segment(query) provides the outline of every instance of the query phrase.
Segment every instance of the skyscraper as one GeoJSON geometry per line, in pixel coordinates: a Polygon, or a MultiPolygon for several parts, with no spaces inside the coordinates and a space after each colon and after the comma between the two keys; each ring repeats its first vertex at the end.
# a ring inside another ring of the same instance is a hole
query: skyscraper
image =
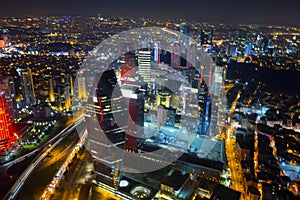
{"type": "Polygon", "coordinates": [[[141,77],[142,77],[144,82],[149,84],[151,81],[151,51],[149,50],[139,50],[138,57],[139,73],[141,77]]]}
{"type": "Polygon", "coordinates": [[[86,84],[86,80],[84,75],[82,74],[80,74],[80,76],[79,74],[77,78],[78,82],[77,80],[78,88],[78,99],[82,100],[86,100],[87,98],[86,84]]]}
{"type": "Polygon", "coordinates": [[[224,75],[226,68],[224,67],[216,66],[213,78],[213,83],[210,89],[211,101],[211,116],[209,133],[207,134],[212,137],[221,133],[223,127],[225,122],[226,110],[227,109],[223,106],[226,105],[225,99],[225,95],[224,90],[225,92],[224,85],[224,75]]]}
{"type": "Polygon", "coordinates": [[[238,41],[237,56],[237,57],[241,59],[242,58],[244,57],[246,53],[247,41],[248,36],[246,35],[248,35],[247,31],[244,30],[240,30],[239,32],[238,41]]]}
{"type": "Polygon", "coordinates": [[[54,102],[55,100],[54,87],[53,83],[53,79],[51,77],[49,80],[49,98],[50,102],[54,102]]]}
{"type": "Polygon", "coordinates": [[[70,76],[70,83],[69,81],[70,87],[70,93],[72,97],[74,94],[74,87],[73,78],[74,77],[70,76]]]}
{"type": "Polygon", "coordinates": [[[128,52],[123,55],[121,60],[120,61],[121,79],[122,83],[131,83],[135,82],[135,68],[137,64],[136,61],[136,57],[134,52],[128,52]]]}
{"type": "Polygon", "coordinates": [[[125,101],[128,108],[129,113],[128,120],[128,124],[125,145],[125,149],[130,151],[137,152],[138,148],[139,138],[142,138],[144,134],[143,130],[144,124],[144,96],[140,86],[134,85],[122,85],[121,90],[125,101]]]}
{"type": "Polygon", "coordinates": [[[196,69],[196,63],[197,49],[195,44],[192,44],[188,46],[187,57],[187,67],[188,69],[192,67],[195,67],[196,69]]]}
{"type": "Polygon", "coordinates": [[[160,47],[160,42],[155,42],[154,45],[154,62],[158,62],[156,63],[160,64],[160,50],[161,52],[160,47]]]}
{"type": "Polygon", "coordinates": [[[21,84],[22,88],[23,96],[25,102],[25,106],[31,106],[35,104],[36,102],[35,95],[34,86],[31,69],[24,70],[20,69],[18,69],[19,76],[21,77],[21,84]]]}
{"type": "Polygon", "coordinates": [[[174,43],[172,47],[171,58],[171,66],[172,68],[177,70],[179,68],[181,59],[181,51],[180,51],[181,49],[179,44],[178,43],[174,43]]]}
{"type": "Polygon", "coordinates": [[[11,146],[15,139],[13,131],[13,127],[12,122],[8,109],[4,95],[4,94],[3,90],[0,94],[0,151],[4,151],[5,150],[11,146]]]}
{"type": "Polygon", "coordinates": [[[210,110],[210,99],[208,91],[208,89],[205,83],[204,82],[198,84],[198,99],[199,117],[199,124],[197,134],[202,135],[206,135],[209,126],[210,110]]]}
{"type": "Polygon", "coordinates": [[[70,90],[70,86],[66,86],[65,88],[64,95],[65,101],[64,108],[68,111],[70,110],[71,106],[71,101],[70,90]]]}
{"type": "Polygon", "coordinates": [[[125,131],[126,127],[126,123],[123,118],[118,120],[118,116],[122,116],[126,110],[126,106],[120,89],[118,85],[116,76],[114,70],[111,69],[104,72],[100,78],[99,76],[99,81],[95,86],[95,96],[91,99],[89,99],[86,109],[86,115],[85,115],[88,127],[88,138],[93,159],[94,159],[94,166],[96,174],[96,180],[99,184],[103,184],[109,187],[113,190],[118,188],[119,172],[123,155],[117,153],[119,148],[124,150],[126,133],[125,131]]]}
{"type": "Polygon", "coordinates": [[[18,109],[16,99],[15,85],[14,82],[13,77],[9,77],[3,78],[4,77],[0,75],[0,91],[4,92],[4,95],[8,109],[10,115],[13,120],[17,120],[18,116],[18,109]]]}

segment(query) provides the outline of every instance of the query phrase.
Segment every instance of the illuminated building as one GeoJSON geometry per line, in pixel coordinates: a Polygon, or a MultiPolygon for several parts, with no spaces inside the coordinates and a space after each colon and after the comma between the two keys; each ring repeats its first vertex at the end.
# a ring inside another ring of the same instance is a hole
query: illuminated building
{"type": "Polygon", "coordinates": [[[203,83],[204,80],[206,84],[209,89],[212,83],[212,76],[215,64],[212,58],[209,54],[204,52],[204,53],[201,54],[200,71],[201,76],[200,77],[200,83],[203,83]]]}
{"type": "Polygon", "coordinates": [[[201,54],[200,73],[201,74],[195,73],[194,80],[192,80],[192,86],[195,87],[197,86],[198,90],[198,96],[199,116],[199,126],[197,134],[207,135],[210,124],[211,108],[211,97],[208,90],[211,86],[212,82],[212,77],[214,64],[212,58],[209,54],[205,52],[201,54]],[[197,85],[197,80],[199,80],[198,84],[197,85]]]}
{"type": "Polygon", "coordinates": [[[176,43],[172,46],[171,59],[171,66],[173,69],[177,69],[179,68],[181,59],[180,46],[180,45],[176,43]]]}
{"type": "Polygon", "coordinates": [[[70,90],[70,86],[66,86],[65,89],[64,95],[65,101],[64,108],[68,111],[71,107],[71,101],[70,90]]]}
{"type": "Polygon", "coordinates": [[[158,62],[156,63],[160,64],[160,42],[155,42],[154,45],[154,62],[158,62]]]}
{"type": "Polygon", "coordinates": [[[2,35],[2,37],[0,37],[0,50],[2,48],[3,49],[7,47],[7,45],[10,45],[7,43],[10,43],[8,37],[8,35],[2,35]]]}
{"type": "Polygon", "coordinates": [[[172,94],[171,96],[171,92],[167,91],[164,91],[157,93],[156,97],[157,105],[161,105],[167,108],[170,108],[171,98],[172,94]]]}
{"type": "Polygon", "coordinates": [[[221,133],[223,127],[225,122],[226,111],[224,107],[224,105],[226,105],[224,93],[224,81],[223,79],[226,68],[217,66],[215,69],[212,85],[210,89],[211,101],[211,114],[209,134],[212,137],[221,133]]]}
{"type": "MultiPolygon", "coordinates": [[[[252,49],[252,44],[251,43],[247,43],[245,49],[245,56],[247,56],[251,55],[252,49]]],[[[271,52],[270,54],[272,54],[271,52]]]]}
{"type": "Polygon", "coordinates": [[[54,102],[55,100],[54,87],[53,83],[53,79],[51,77],[49,80],[49,98],[50,102],[54,102]]]}
{"type": "Polygon", "coordinates": [[[98,83],[94,87],[96,91],[92,100],[89,99],[88,104],[86,107],[86,113],[85,117],[88,125],[88,138],[93,159],[94,159],[95,179],[99,185],[103,184],[117,190],[120,173],[120,169],[122,158],[122,154],[116,154],[117,149],[124,149],[125,144],[127,120],[124,123],[124,118],[118,120],[118,117],[122,116],[122,114],[126,113],[126,106],[120,89],[118,85],[116,76],[114,70],[111,69],[104,72],[100,78],[98,83]]]}
{"type": "Polygon", "coordinates": [[[207,30],[203,29],[201,32],[201,45],[204,46],[210,46],[212,45],[213,37],[213,31],[211,29],[207,30]]]}
{"type": "Polygon", "coordinates": [[[139,144],[138,138],[143,138],[144,134],[143,130],[144,124],[144,97],[143,92],[139,86],[133,85],[122,85],[121,89],[122,93],[122,94],[127,105],[129,114],[127,123],[128,125],[125,144],[125,149],[130,151],[137,152],[138,148],[138,142],[139,144]]]}
{"type": "Polygon", "coordinates": [[[150,83],[151,81],[151,51],[149,50],[139,50],[138,56],[139,74],[143,79],[144,82],[146,83],[150,83]]]}
{"type": "Polygon", "coordinates": [[[238,41],[237,52],[237,56],[238,58],[242,58],[248,53],[250,52],[246,52],[247,48],[247,32],[242,30],[239,31],[238,41]]]}
{"type": "Polygon", "coordinates": [[[135,82],[135,68],[137,64],[136,62],[136,58],[135,53],[131,52],[127,52],[129,53],[125,53],[125,55],[123,55],[123,59],[120,61],[121,79],[122,83],[131,83],[135,82]]]}
{"type": "Polygon", "coordinates": [[[0,42],[0,48],[4,48],[3,49],[6,47],[5,40],[1,39],[0,42]]]}
{"type": "Polygon", "coordinates": [[[184,22],[183,22],[180,24],[179,31],[181,34],[189,35],[189,31],[190,27],[188,23],[184,22]]]}
{"type": "Polygon", "coordinates": [[[35,104],[36,102],[35,95],[34,86],[31,69],[24,70],[20,69],[18,69],[19,76],[21,77],[21,84],[22,88],[23,96],[25,102],[25,106],[31,106],[35,104]]]}
{"type": "Polygon", "coordinates": [[[13,131],[13,127],[11,117],[10,117],[4,94],[3,90],[0,94],[0,151],[3,151],[9,148],[12,144],[16,138],[15,137],[13,131]]]}
{"type": "Polygon", "coordinates": [[[197,49],[195,44],[192,44],[188,46],[187,61],[187,67],[188,69],[192,67],[195,67],[196,69],[196,61],[197,49]]]}
{"type": "Polygon", "coordinates": [[[207,133],[208,128],[210,120],[210,99],[207,86],[203,83],[202,84],[198,84],[198,99],[199,117],[199,124],[197,134],[202,135],[206,135],[207,133]]]}
{"type": "Polygon", "coordinates": [[[74,88],[73,79],[71,75],[70,78],[70,93],[72,97],[74,94],[74,88]]]}
{"type": "Polygon", "coordinates": [[[0,74],[0,92],[2,91],[4,92],[4,96],[6,100],[6,105],[7,103],[8,110],[12,119],[15,120],[18,118],[18,109],[16,99],[15,85],[14,82],[13,77],[7,77],[4,79],[0,74]]]}
{"type": "Polygon", "coordinates": [[[78,99],[81,100],[86,100],[87,98],[86,84],[86,80],[84,75],[80,74],[80,76],[79,74],[77,78],[78,82],[78,99]]]}
{"type": "Polygon", "coordinates": [[[190,176],[188,173],[182,174],[182,172],[181,172],[177,170],[173,171],[170,171],[171,175],[169,175],[163,179],[160,185],[161,193],[162,191],[162,196],[165,196],[167,200],[168,199],[181,199],[183,198],[179,198],[180,194],[185,186],[186,186],[188,181],[189,181],[190,176]]]}

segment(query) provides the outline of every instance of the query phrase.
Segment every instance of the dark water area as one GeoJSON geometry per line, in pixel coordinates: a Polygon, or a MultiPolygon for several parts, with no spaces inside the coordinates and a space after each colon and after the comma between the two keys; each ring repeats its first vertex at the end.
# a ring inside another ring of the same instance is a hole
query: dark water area
{"type": "Polygon", "coordinates": [[[239,63],[235,62],[231,62],[228,66],[227,75],[227,79],[232,80],[238,80],[251,82],[253,79],[257,84],[260,80],[261,83],[265,84],[265,88],[270,92],[281,93],[292,95],[300,95],[300,71],[275,70],[268,68],[263,67],[263,68],[253,64],[239,63]]]}

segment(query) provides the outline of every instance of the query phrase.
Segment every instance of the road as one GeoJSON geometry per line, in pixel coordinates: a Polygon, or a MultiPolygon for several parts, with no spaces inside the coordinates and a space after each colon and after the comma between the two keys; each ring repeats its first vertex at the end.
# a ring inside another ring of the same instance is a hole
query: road
{"type": "Polygon", "coordinates": [[[49,199],[54,200],[64,200],[78,198],[80,194],[81,190],[81,186],[86,184],[90,184],[92,180],[93,176],[93,170],[94,170],[92,158],[89,152],[85,149],[79,151],[78,157],[72,162],[68,171],[63,177],[56,189],[54,195],[49,199]]]}
{"type": "MultiPolygon", "coordinates": [[[[241,200],[245,200],[250,199],[247,195],[247,192],[245,188],[246,185],[244,176],[242,170],[240,157],[236,147],[236,140],[234,136],[233,138],[233,133],[234,133],[236,129],[231,125],[230,124],[227,128],[226,132],[225,141],[225,147],[228,164],[228,166],[230,170],[231,183],[230,187],[235,190],[241,192],[241,200]]],[[[241,95],[241,92],[239,91],[229,110],[227,118],[229,124],[232,116],[234,112],[241,95]]]]}
{"type": "Polygon", "coordinates": [[[66,137],[81,123],[82,119],[78,121],[69,125],[60,132],[54,137],[50,140],[47,142],[48,146],[46,146],[43,150],[30,164],[17,180],[13,186],[11,188],[7,194],[4,199],[15,199],[18,194],[29,177],[39,165],[48,155],[62,140],[66,137]]]}

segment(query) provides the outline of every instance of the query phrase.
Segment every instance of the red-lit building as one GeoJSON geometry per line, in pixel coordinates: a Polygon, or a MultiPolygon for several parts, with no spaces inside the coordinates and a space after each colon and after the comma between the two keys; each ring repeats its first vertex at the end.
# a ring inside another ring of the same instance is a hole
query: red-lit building
{"type": "Polygon", "coordinates": [[[3,94],[0,94],[0,152],[6,150],[12,146],[16,139],[14,133],[12,121],[9,113],[7,104],[3,94]]]}
{"type": "Polygon", "coordinates": [[[125,54],[123,59],[120,64],[121,74],[121,81],[124,83],[130,84],[130,83],[135,81],[135,73],[136,61],[136,57],[134,53],[130,52],[125,54]]]}
{"type": "Polygon", "coordinates": [[[0,48],[5,48],[6,47],[5,40],[1,39],[0,42],[0,48]]]}
{"type": "Polygon", "coordinates": [[[138,148],[139,138],[143,138],[144,134],[143,127],[144,129],[144,96],[142,91],[141,91],[139,86],[135,85],[123,85],[121,88],[122,94],[126,103],[129,112],[128,121],[128,125],[125,144],[125,149],[130,151],[137,152],[138,148]]]}

